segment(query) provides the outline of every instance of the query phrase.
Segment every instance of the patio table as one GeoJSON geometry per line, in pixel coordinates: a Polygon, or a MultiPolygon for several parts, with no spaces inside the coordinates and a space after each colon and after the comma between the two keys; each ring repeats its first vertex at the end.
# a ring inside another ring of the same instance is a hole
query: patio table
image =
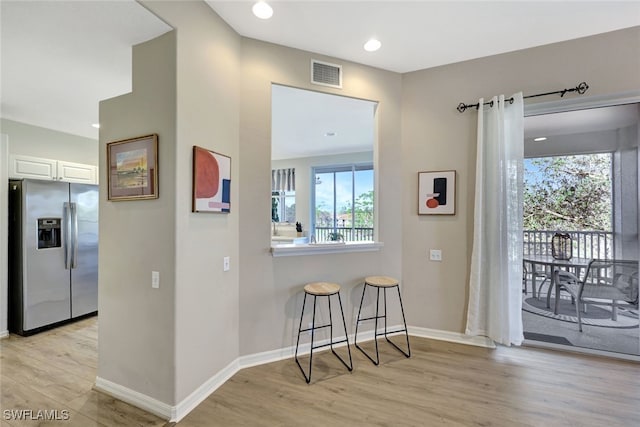
{"type": "MultiPolygon", "coordinates": [[[[560,287],[555,287],[555,281],[553,272],[557,269],[563,269],[565,270],[574,269],[577,276],[580,276],[580,269],[587,268],[592,259],[588,258],[579,258],[577,257],[566,260],[555,259],[552,255],[524,255],[523,261],[532,265],[540,265],[546,267],[550,267],[551,271],[550,284],[546,300],[546,307],[550,309],[550,298],[552,289],[555,289],[555,295],[556,297],[554,309],[554,314],[557,314],[559,297],[560,297],[560,287]]],[[[535,290],[535,282],[533,286],[535,290]]]]}

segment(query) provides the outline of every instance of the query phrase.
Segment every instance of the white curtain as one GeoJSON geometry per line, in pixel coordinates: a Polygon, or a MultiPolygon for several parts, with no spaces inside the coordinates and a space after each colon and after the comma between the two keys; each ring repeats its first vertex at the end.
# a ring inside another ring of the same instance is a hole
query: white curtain
{"type": "Polygon", "coordinates": [[[290,168],[286,169],[272,169],[272,191],[295,191],[295,168],[290,168]]]}
{"type": "MultiPolygon", "coordinates": [[[[466,332],[470,335],[486,336],[498,343],[505,345],[519,345],[523,342],[522,309],[523,194],[522,187],[523,163],[523,105],[522,92],[512,96],[512,103],[502,95],[491,100],[492,106],[480,107],[478,115],[474,234],[470,276],[470,285],[466,332]]],[[[481,106],[485,100],[479,99],[481,106]]]]}

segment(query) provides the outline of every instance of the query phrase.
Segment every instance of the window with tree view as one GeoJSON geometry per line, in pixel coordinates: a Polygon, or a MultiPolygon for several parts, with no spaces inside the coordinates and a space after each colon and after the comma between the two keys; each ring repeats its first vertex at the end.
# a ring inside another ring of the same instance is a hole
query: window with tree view
{"type": "Polygon", "coordinates": [[[524,228],[534,230],[564,230],[571,231],[588,230],[611,231],[612,205],[611,153],[600,154],[576,155],[525,159],[524,198],[524,228]]]}
{"type": "Polygon", "coordinates": [[[372,164],[360,165],[354,165],[345,166],[314,168],[314,188],[313,195],[315,216],[314,220],[315,236],[317,241],[373,241],[374,219],[374,177],[372,164]]]}
{"type": "Polygon", "coordinates": [[[272,191],[272,205],[271,216],[272,221],[277,223],[281,222],[294,223],[296,222],[295,197],[295,191],[272,191]]]}
{"type": "Polygon", "coordinates": [[[556,232],[571,233],[574,239],[574,256],[587,257],[610,257],[612,253],[612,226],[614,214],[613,204],[612,153],[593,154],[529,158],[524,160],[524,208],[525,252],[546,253],[551,236],[556,232]]]}

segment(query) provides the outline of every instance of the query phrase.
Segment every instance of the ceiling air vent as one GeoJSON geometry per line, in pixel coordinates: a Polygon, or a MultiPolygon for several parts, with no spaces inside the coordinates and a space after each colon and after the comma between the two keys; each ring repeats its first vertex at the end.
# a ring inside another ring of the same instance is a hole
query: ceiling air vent
{"type": "Polygon", "coordinates": [[[339,65],[313,60],[311,62],[311,83],[326,86],[337,88],[342,88],[342,67],[339,65]]]}

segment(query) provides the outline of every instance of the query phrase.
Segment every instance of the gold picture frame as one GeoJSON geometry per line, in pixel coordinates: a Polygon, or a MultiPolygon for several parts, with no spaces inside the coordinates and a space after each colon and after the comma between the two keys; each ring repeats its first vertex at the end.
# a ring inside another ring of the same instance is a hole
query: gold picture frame
{"type": "Polygon", "coordinates": [[[143,136],[107,143],[107,161],[108,201],[121,201],[151,199],[158,199],[158,134],[152,134],[143,136]]]}

